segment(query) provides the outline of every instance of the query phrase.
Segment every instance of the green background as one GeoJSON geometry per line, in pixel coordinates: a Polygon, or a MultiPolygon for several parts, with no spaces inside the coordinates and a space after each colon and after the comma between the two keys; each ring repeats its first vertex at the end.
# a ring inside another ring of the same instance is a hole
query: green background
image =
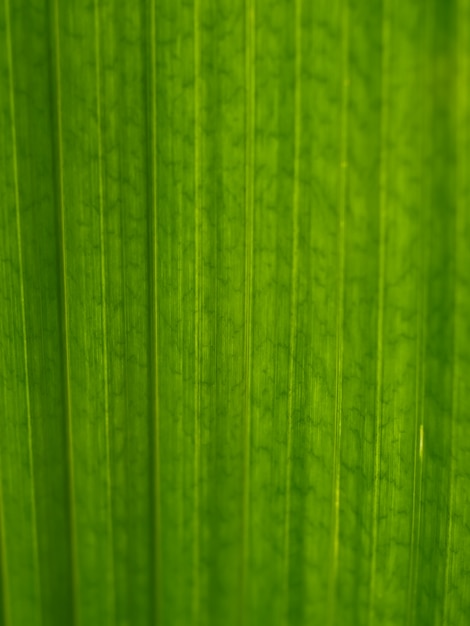
{"type": "Polygon", "coordinates": [[[470,613],[470,0],[8,0],[2,0],[0,15],[0,626],[375,626],[466,626],[470,613]]]}

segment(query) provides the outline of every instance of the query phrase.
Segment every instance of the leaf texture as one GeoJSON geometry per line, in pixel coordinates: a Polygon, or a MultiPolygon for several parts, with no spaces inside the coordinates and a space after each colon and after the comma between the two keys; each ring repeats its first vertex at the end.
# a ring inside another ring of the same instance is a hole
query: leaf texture
{"type": "Polygon", "coordinates": [[[395,2],[391,0],[149,0],[123,1],[1,0],[0,31],[0,626],[252,625],[299,626],[313,624],[466,626],[470,613],[470,444],[470,0],[395,2]]]}

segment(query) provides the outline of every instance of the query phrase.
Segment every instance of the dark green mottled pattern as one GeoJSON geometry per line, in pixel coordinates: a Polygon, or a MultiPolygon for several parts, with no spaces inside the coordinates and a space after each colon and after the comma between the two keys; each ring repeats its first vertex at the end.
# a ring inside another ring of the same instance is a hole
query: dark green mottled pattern
{"type": "Polygon", "coordinates": [[[355,625],[465,626],[470,618],[470,97],[470,0],[134,0],[2,0],[0,15],[0,626],[259,626],[355,625]]]}

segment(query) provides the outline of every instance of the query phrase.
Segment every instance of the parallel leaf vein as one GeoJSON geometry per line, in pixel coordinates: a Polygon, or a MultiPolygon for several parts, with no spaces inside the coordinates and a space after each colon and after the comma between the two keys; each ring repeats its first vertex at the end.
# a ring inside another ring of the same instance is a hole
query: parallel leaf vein
{"type": "Polygon", "coordinates": [[[100,18],[98,0],[94,1],[95,34],[96,88],[96,105],[98,140],[99,227],[100,235],[100,273],[101,305],[101,322],[103,342],[102,349],[103,358],[105,430],[106,460],[106,476],[107,520],[109,536],[109,570],[108,574],[110,578],[109,593],[110,614],[114,616],[116,603],[115,590],[114,543],[113,538],[114,534],[113,519],[112,484],[110,449],[111,445],[110,440],[109,384],[108,349],[107,306],[106,251],[104,216],[103,152],[102,121],[101,85],[100,18]]]}
{"type": "Polygon", "coordinates": [[[299,262],[299,215],[300,173],[301,109],[302,33],[302,0],[295,0],[294,8],[295,36],[294,83],[294,170],[292,208],[293,235],[292,241],[290,320],[289,357],[288,386],[287,429],[287,454],[284,537],[284,573],[285,619],[287,624],[289,618],[289,582],[290,560],[290,530],[292,475],[292,450],[293,428],[294,393],[295,360],[297,333],[298,270],[299,262]]]}
{"type": "Polygon", "coordinates": [[[152,405],[151,415],[152,423],[150,428],[152,435],[151,453],[152,461],[152,503],[155,527],[153,539],[154,543],[154,579],[155,588],[153,613],[158,623],[161,617],[161,487],[160,464],[160,409],[159,386],[159,358],[158,313],[159,298],[158,285],[158,194],[157,177],[158,173],[157,152],[157,63],[156,0],[150,0],[150,26],[149,30],[150,46],[150,159],[151,163],[150,182],[150,243],[150,333],[151,341],[150,358],[152,405]]]}
{"type": "MultiPolygon", "coordinates": [[[[28,455],[30,474],[30,492],[32,523],[33,562],[35,581],[35,591],[38,601],[40,597],[40,567],[38,545],[37,524],[34,459],[30,388],[29,365],[29,355],[26,319],[23,253],[21,235],[22,230],[20,204],[18,168],[16,121],[14,86],[14,75],[11,30],[11,21],[9,0],[5,0],[6,26],[7,57],[9,77],[9,98],[11,121],[12,143],[13,157],[12,161],[14,185],[16,228],[19,272],[21,320],[22,332],[22,343],[25,379],[25,394],[28,438],[28,455]]],[[[42,614],[40,618],[42,623],[42,614]]]]}
{"type": "Polygon", "coordinates": [[[199,0],[194,0],[194,153],[194,220],[195,265],[194,269],[195,293],[194,329],[195,335],[194,390],[194,516],[193,559],[193,619],[196,624],[199,618],[200,598],[199,566],[200,550],[200,423],[201,399],[201,290],[202,270],[201,247],[202,214],[201,205],[201,128],[200,115],[201,111],[200,96],[201,83],[200,36],[200,11],[199,0]]]}
{"type": "Polygon", "coordinates": [[[249,559],[250,496],[251,450],[251,394],[252,372],[252,313],[254,218],[254,141],[255,75],[255,8],[252,0],[245,0],[245,110],[245,215],[245,281],[244,304],[244,357],[245,371],[243,442],[243,500],[242,504],[243,512],[241,580],[240,622],[243,623],[245,618],[249,559]]]}
{"type": "Polygon", "coordinates": [[[52,13],[49,22],[51,30],[51,55],[52,105],[55,115],[55,133],[56,193],[59,245],[60,288],[61,292],[61,329],[63,349],[62,372],[65,408],[66,431],[68,497],[72,591],[72,601],[73,605],[71,619],[73,625],[77,626],[79,622],[79,596],[78,549],[76,523],[74,466],[74,453],[70,372],[69,317],[69,304],[67,274],[66,222],[65,215],[64,182],[63,145],[62,118],[62,98],[61,75],[59,11],[59,0],[52,0],[50,7],[52,13]]]}
{"type": "Polygon", "coordinates": [[[342,8],[342,18],[341,29],[342,33],[341,114],[340,165],[340,190],[338,220],[338,274],[336,328],[336,359],[334,433],[333,463],[332,522],[330,569],[329,592],[329,623],[334,624],[336,587],[339,548],[340,503],[341,459],[342,406],[343,366],[343,336],[344,314],[344,283],[345,261],[345,218],[347,194],[347,181],[349,90],[349,9],[348,0],[344,0],[342,8]]]}
{"type": "Polygon", "coordinates": [[[379,229],[379,255],[377,335],[376,380],[376,400],[375,411],[376,417],[374,451],[373,495],[371,561],[370,570],[369,609],[369,623],[372,624],[374,619],[374,609],[376,578],[378,522],[380,498],[380,472],[382,437],[383,387],[383,339],[385,284],[386,243],[385,239],[387,210],[387,177],[388,105],[389,101],[388,84],[390,35],[389,28],[389,18],[387,0],[382,0],[382,21],[381,104],[380,155],[379,229]]]}

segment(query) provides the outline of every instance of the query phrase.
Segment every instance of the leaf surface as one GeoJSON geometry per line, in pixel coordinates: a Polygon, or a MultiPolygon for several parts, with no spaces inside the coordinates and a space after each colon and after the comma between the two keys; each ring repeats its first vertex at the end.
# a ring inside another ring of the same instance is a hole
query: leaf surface
{"type": "Polygon", "coordinates": [[[246,625],[299,626],[314,624],[464,626],[470,614],[469,540],[470,412],[470,100],[470,0],[395,2],[391,0],[190,0],[89,1],[3,0],[0,21],[0,626],[246,625]]]}

